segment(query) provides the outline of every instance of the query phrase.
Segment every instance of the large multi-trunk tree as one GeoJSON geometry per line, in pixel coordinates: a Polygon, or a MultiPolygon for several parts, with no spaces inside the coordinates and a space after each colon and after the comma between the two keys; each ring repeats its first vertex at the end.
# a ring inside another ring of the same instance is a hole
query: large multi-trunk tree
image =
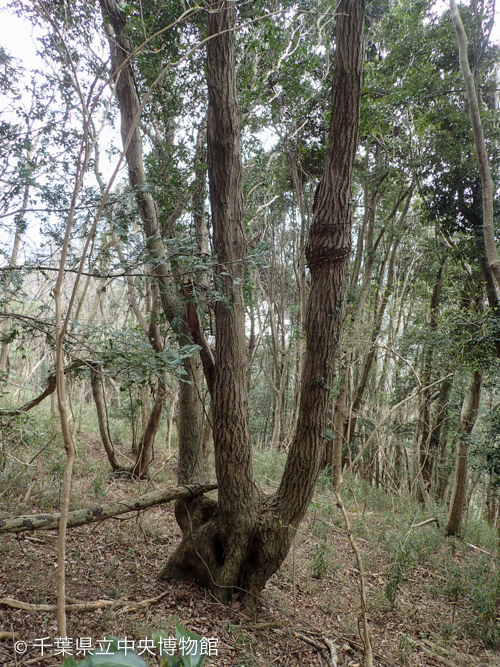
{"type": "Polygon", "coordinates": [[[234,49],[236,12],[235,2],[220,0],[209,4],[206,72],[209,100],[207,132],[209,176],[214,248],[218,263],[215,279],[219,296],[216,305],[216,349],[212,405],[215,460],[219,489],[217,503],[207,498],[195,499],[178,507],[177,516],[184,537],[161,574],[165,578],[195,579],[208,587],[222,600],[239,590],[251,606],[270,577],[280,566],[288,552],[296,531],[308,508],[317,479],[324,447],[335,357],[344,314],[347,263],[351,246],[351,180],[357,146],[364,52],[364,0],[342,0],[337,9],[337,27],[329,137],[324,174],[316,192],[312,223],[306,248],[306,256],[311,276],[311,285],[305,322],[306,348],[302,372],[300,404],[296,430],[279,488],[273,495],[264,496],[255,482],[252,467],[252,448],[248,425],[245,315],[242,284],[246,255],[246,239],[243,219],[242,170],[234,49]]]}

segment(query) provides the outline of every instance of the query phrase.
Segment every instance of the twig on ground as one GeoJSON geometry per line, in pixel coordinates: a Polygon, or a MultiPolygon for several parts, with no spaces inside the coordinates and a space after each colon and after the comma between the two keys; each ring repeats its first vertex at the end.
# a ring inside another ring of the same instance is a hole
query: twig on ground
{"type": "Polygon", "coordinates": [[[317,651],[321,658],[323,658],[330,667],[332,664],[329,657],[324,645],[320,642],[313,639],[304,634],[299,632],[295,632],[294,635],[298,638],[314,647],[317,651]]]}
{"type": "Polygon", "coordinates": [[[323,637],[323,641],[328,647],[330,651],[331,657],[331,663],[332,667],[337,667],[338,663],[338,656],[335,644],[329,639],[327,637],[323,637]]]}
{"type": "MultiPolygon", "coordinates": [[[[112,607],[119,608],[121,614],[157,603],[168,595],[170,591],[166,591],[156,597],[137,602],[133,601],[108,600],[86,601],[65,605],[66,612],[91,611],[108,607],[112,607]]],[[[47,604],[33,604],[27,603],[10,598],[0,598],[0,604],[11,608],[34,612],[44,611],[45,612],[53,612],[57,611],[57,605],[47,604]]]]}
{"type": "Polygon", "coordinates": [[[466,542],[465,544],[469,547],[473,549],[486,554],[492,556],[491,552],[488,551],[475,545],[466,542]]]}

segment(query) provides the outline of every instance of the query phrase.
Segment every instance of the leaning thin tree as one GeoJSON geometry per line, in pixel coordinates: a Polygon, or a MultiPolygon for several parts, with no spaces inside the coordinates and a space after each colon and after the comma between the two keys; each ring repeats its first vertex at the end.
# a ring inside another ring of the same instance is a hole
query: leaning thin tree
{"type": "Polygon", "coordinates": [[[219,490],[218,503],[204,497],[178,506],[177,516],[184,537],[162,572],[163,578],[195,579],[212,590],[217,597],[227,600],[234,592],[240,591],[250,606],[287,555],[297,528],[309,506],[317,479],[324,445],[335,355],[344,314],[347,264],[351,245],[351,183],[358,138],[359,112],[362,89],[364,0],[341,0],[337,10],[337,31],[329,138],[324,174],[316,193],[313,219],[306,250],[311,281],[306,320],[306,350],[301,382],[301,401],[296,431],[279,488],[275,494],[264,497],[254,481],[247,409],[245,330],[242,278],[246,254],[246,241],[243,220],[242,170],[234,52],[235,2],[226,0],[210,2],[208,10],[207,77],[209,100],[207,140],[214,246],[218,261],[217,288],[221,296],[216,303],[216,337],[215,374],[212,400],[215,461],[219,490]]]}

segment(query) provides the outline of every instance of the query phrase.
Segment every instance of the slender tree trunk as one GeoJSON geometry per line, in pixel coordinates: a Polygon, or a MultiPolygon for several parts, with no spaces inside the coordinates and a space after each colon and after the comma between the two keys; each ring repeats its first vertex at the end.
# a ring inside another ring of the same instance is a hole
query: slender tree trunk
{"type": "MultiPolygon", "coordinates": [[[[431,488],[431,481],[435,466],[438,459],[441,435],[448,413],[448,403],[453,381],[453,376],[445,378],[441,386],[433,422],[429,437],[427,470],[422,472],[427,491],[431,488]]],[[[434,496],[437,496],[433,489],[434,496]]]]}
{"type": "MultiPolygon", "coordinates": [[[[419,474],[421,478],[417,494],[419,502],[424,503],[430,491],[433,468],[437,449],[431,446],[430,438],[431,430],[431,389],[423,392],[419,418],[422,424],[420,447],[420,467],[419,474]]],[[[432,336],[438,327],[439,304],[443,279],[443,273],[446,257],[443,256],[433,288],[430,306],[430,319],[429,328],[432,336]]],[[[431,337],[424,354],[424,368],[422,382],[425,386],[430,383],[434,353],[434,342],[431,337]]],[[[432,445],[437,444],[434,438],[432,445]]]]}
{"type": "Polygon", "coordinates": [[[460,66],[465,84],[469,111],[474,137],[474,144],[477,162],[481,178],[483,206],[483,228],[487,260],[496,282],[498,290],[500,287],[500,259],[496,246],[494,226],[493,191],[493,184],[479,107],[474,77],[471,71],[468,58],[467,36],[455,0],[450,0],[450,9],[458,40],[460,66]]]}
{"type": "Polygon", "coordinates": [[[340,384],[335,402],[334,413],[334,430],[331,465],[332,469],[332,487],[335,492],[338,489],[341,481],[342,473],[342,448],[344,441],[345,426],[347,422],[347,416],[348,374],[351,361],[351,350],[347,350],[344,356],[342,371],[340,375],[340,384]]]}
{"type": "MultiPolygon", "coordinates": [[[[163,414],[168,390],[164,371],[159,375],[157,388],[153,406],[149,415],[142,426],[142,433],[138,448],[136,460],[133,470],[133,476],[139,479],[147,477],[149,470],[149,466],[153,459],[153,449],[155,438],[160,426],[163,414]]],[[[158,286],[154,281],[151,285],[151,308],[148,335],[150,343],[156,354],[160,354],[164,347],[159,329],[158,321],[161,308],[161,304],[158,286]]]]}
{"type": "Polygon", "coordinates": [[[109,462],[113,471],[119,470],[120,467],[116,460],[113,446],[108,428],[108,422],[104,400],[101,381],[101,375],[97,370],[96,365],[91,365],[91,386],[97,414],[99,428],[102,442],[109,462]]]}
{"type": "MultiPolygon", "coordinates": [[[[358,415],[362,405],[364,396],[373,362],[376,356],[376,342],[381,330],[384,314],[392,292],[394,281],[394,275],[397,252],[399,244],[399,239],[394,239],[389,261],[387,279],[386,284],[381,302],[375,313],[371,342],[371,346],[365,359],[362,374],[355,393],[351,408],[352,414],[346,439],[349,445],[354,441],[356,425],[358,415]]],[[[413,191],[412,187],[408,194],[403,211],[400,218],[399,226],[402,226],[407,214],[413,191]]]]}
{"type": "Polygon", "coordinates": [[[448,440],[449,422],[446,408],[444,423],[442,427],[437,461],[436,478],[436,484],[435,495],[436,499],[444,502],[445,498],[448,481],[448,472],[446,463],[446,459],[448,440]]]}
{"type": "Polygon", "coordinates": [[[202,436],[203,408],[201,397],[201,370],[199,360],[193,358],[185,360],[183,365],[186,375],[179,381],[179,394],[177,418],[177,425],[178,441],[183,444],[179,448],[178,471],[178,484],[199,483],[205,478],[202,436]]]}
{"type": "Polygon", "coordinates": [[[447,535],[459,535],[460,533],[467,489],[467,473],[470,436],[476,421],[480,400],[482,380],[482,374],[476,370],[473,374],[461,414],[457,438],[455,456],[455,477],[446,529],[447,535]]]}
{"type": "MultiPolygon", "coordinates": [[[[20,210],[15,219],[15,233],[11,256],[8,265],[8,270],[5,274],[5,278],[3,282],[3,287],[5,303],[3,307],[4,313],[9,313],[9,289],[12,275],[12,271],[16,266],[23,233],[26,227],[25,216],[29,198],[29,192],[30,186],[28,181],[25,185],[23,199],[20,210]]],[[[2,322],[1,332],[2,338],[0,353],[0,372],[6,372],[9,346],[9,336],[11,325],[11,318],[5,317],[2,322]]],[[[27,157],[28,164],[32,157],[32,152],[28,152],[27,157]]]]}
{"type": "Polygon", "coordinates": [[[167,393],[167,386],[164,378],[159,379],[153,406],[146,423],[140,439],[135,466],[133,469],[133,476],[139,479],[147,477],[149,470],[149,466],[153,459],[153,449],[155,438],[161,424],[167,393]]]}
{"type": "MultiPolygon", "coordinates": [[[[368,198],[368,188],[365,186],[365,213],[362,227],[358,241],[353,271],[351,278],[351,285],[356,285],[361,262],[363,244],[367,249],[366,257],[358,301],[349,319],[350,331],[352,331],[363,312],[371,283],[375,258],[375,252],[385,232],[381,231],[374,243],[374,226],[379,192],[377,187],[368,198]]],[[[339,382],[339,387],[334,408],[334,436],[333,441],[327,441],[325,448],[326,452],[325,460],[332,465],[332,486],[335,491],[340,484],[342,467],[342,445],[346,438],[347,424],[347,405],[348,377],[351,369],[352,349],[348,348],[344,353],[339,382]]],[[[344,337],[349,341],[349,333],[344,337]]]]}
{"type": "Polygon", "coordinates": [[[202,434],[202,444],[203,458],[205,470],[208,470],[208,465],[211,448],[212,440],[212,422],[213,420],[211,403],[205,416],[203,423],[202,434]]]}
{"type": "Polygon", "coordinates": [[[305,251],[306,237],[308,226],[308,219],[303,194],[303,188],[297,167],[297,155],[289,155],[291,164],[292,180],[297,200],[300,217],[300,231],[298,243],[298,277],[299,299],[299,310],[298,314],[299,320],[298,326],[299,330],[299,334],[296,370],[296,378],[294,394],[294,405],[291,429],[295,430],[298,413],[300,390],[299,378],[301,377],[306,343],[306,333],[305,329],[307,294],[306,265],[305,251]]]}
{"type": "MultiPolygon", "coordinates": [[[[195,306],[192,286],[185,286],[181,291],[172,277],[172,269],[167,255],[160,228],[156,203],[147,185],[143,158],[142,137],[138,126],[134,126],[134,120],[141,109],[131,63],[125,63],[131,49],[126,32],[126,17],[119,5],[113,0],[99,0],[105,19],[105,28],[109,38],[112,57],[112,69],[116,83],[116,92],[121,114],[121,132],[124,143],[130,137],[126,155],[130,185],[134,188],[137,203],[142,220],[149,253],[153,259],[151,271],[158,285],[161,304],[168,322],[181,322],[180,330],[176,327],[175,332],[180,345],[195,343],[201,346],[201,356],[209,390],[213,391],[213,355],[200,326],[195,306]]],[[[199,417],[199,396],[195,401],[194,397],[179,402],[178,422],[189,424],[191,429],[202,423],[199,417]],[[184,415],[183,410],[193,410],[184,415]]],[[[179,432],[179,449],[194,447],[181,455],[190,462],[195,456],[201,457],[193,470],[203,467],[201,447],[201,430],[195,439],[190,437],[184,443],[181,436],[186,432],[182,427],[179,432]]],[[[204,216],[200,208],[200,197],[195,197],[197,234],[201,252],[205,252],[207,240],[202,220],[204,216]]],[[[181,393],[190,391],[187,387],[181,386],[181,393]]]]}

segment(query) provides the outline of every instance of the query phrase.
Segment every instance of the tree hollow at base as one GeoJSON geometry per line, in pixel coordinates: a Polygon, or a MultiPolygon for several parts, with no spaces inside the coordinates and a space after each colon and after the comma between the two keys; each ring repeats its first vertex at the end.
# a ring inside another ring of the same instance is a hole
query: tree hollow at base
{"type": "Polygon", "coordinates": [[[181,501],[176,506],[176,518],[183,532],[183,539],[158,577],[163,580],[195,581],[210,590],[217,599],[226,604],[234,595],[240,596],[248,610],[254,609],[261,593],[270,577],[278,570],[289,552],[294,531],[291,527],[284,527],[264,505],[257,524],[251,532],[246,535],[238,531],[238,527],[224,527],[221,523],[216,502],[206,497],[199,497],[187,502],[181,501]]]}

